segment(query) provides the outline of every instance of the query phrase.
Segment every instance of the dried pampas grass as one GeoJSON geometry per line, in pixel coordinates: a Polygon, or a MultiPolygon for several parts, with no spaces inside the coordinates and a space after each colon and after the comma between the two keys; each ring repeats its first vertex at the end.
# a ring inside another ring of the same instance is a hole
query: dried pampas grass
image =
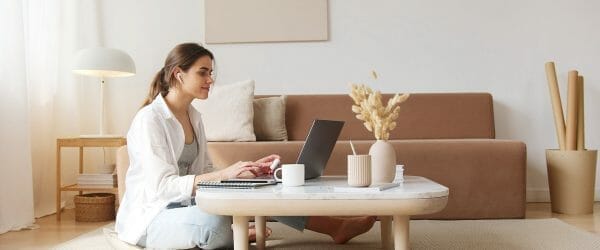
{"type": "MultiPolygon", "coordinates": [[[[368,131],[372,132],[377,140],[389,140],[389,132],[396,127],[396,122],[395,122],[399,115],[400,108],[399,104],[407,100],[410,95],[407,93],[402,95],[398,94],[389,99],[386,106],[383,106],[382,99],[380,91],[375,91],[363,84],[352,84],[352,89],[350,95],[356,105],[352,105],[352,111],[357,114],[355,118],[364,121],[364,125],[368,131]]],[[[376,78],[376,73],[372,71],[374,78],[376,78]]]]}

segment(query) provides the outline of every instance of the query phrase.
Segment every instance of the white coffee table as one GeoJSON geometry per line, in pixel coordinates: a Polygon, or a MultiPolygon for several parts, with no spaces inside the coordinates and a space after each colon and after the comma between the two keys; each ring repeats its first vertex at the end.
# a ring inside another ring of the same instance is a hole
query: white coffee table
{"type": "Polygon", "coordinates": [[[395,249],[409,249],[409,215],[416,215],[434,213],[440,211],[446,206],[449,192],[448,188],[424,177],[410,176],[405,176],[403,183],[398,187],[378,192],[357,192],[347,193],[334,191],[334,186],[347,186],[347,180],[345,176],[329,176],[306,181],[306,185],[299,187],[284,187],[280,184],[256,189],[201,189],[196,192],[196,205],[205,212],[221,215],[233,216],[234,246],[235,250],[248,249],[248,223],[250,216],[256,216],[255,220],[257,229],[257,248],[263,249],[265,245],[265,216],[343,216],[376,215],[381,217],[381,233],[383,248],[388,250],[392,246],[392,216],[393,218],[393,242],[395,249]]]}

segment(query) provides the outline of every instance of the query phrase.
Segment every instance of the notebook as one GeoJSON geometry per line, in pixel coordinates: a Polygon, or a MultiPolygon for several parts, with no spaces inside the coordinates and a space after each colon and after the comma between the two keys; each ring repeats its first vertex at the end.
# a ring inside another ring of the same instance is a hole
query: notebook
{"type": "Polygon", "coordinates": [[[262,181],[258,182],[247,182],[249,181],[242,182],[226,180],[222,181],[202,181],[197,184],[198,188],[218,188],[241,189],[250,189],[271,185],[275,185],[276,183],[275,181],[267,182],[262,181]]]}

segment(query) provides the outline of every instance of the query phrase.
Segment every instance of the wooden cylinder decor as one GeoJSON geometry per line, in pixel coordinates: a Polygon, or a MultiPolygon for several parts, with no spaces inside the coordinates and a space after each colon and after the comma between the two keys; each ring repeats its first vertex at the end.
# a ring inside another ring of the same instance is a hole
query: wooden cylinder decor
{"type": "Polygon", "coordinates": [[[546,150],[547,167],[549,184],[551,199],[551,207],[553,212],[567,214],[588,214],[593,212],[595,182],[597,155],[597,150],[580,150],[576,151],[554,150],[546,150]]]}

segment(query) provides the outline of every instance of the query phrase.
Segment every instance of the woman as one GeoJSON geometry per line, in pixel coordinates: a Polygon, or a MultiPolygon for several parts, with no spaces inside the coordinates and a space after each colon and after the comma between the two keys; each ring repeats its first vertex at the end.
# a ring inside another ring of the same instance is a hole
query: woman
{"type": "MultiPolygon", "coordinates": [[[[200,114],[190,103],[195,99],[207,99],[213,82],[213,73],[214,56],[210,51],[195,43],[185,43],[177,46],[169,53],[164,66],[156,75],[150,87],[149,95],[142,109],[136,114],[127,136],[130,165],[126,177],[126,190],[117,215],[116,228],[119,238],[125,242],[151,248],[188,248],[199,247],[205,249],[229,247],[233,242],[231,217],[208,214],[193,205],[196,184],[201,181],[213,181],[234,178],[245,175],[258,176],[268,174],[270,170],[269,166],[279,155],[270,155],[254,162],[239,162],[221,170],[213,171],[207,151],[207,146],[200,114]]],[[[272,217],[275,219],[298,230],[307,229],[330,235],[335,243],[344,243],[352,238],[369,230],[373,225],[375,217],[342,218],[328,217],[272,217]]],[[[255,232],[252,227],[249,233],[251,238],[255,237],[255,232]]]]}

